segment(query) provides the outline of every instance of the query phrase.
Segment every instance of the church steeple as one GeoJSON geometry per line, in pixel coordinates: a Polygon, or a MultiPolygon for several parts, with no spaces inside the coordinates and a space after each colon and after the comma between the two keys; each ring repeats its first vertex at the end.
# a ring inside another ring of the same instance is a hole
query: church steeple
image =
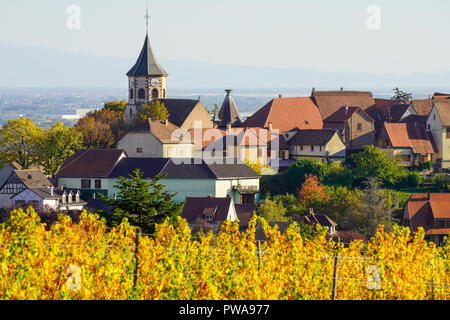
{"type": "Polygon", "coordinates": [[[130,122],[136,114],[141,104],[150,104],[153,99],[163,99],[167,98],[167,78],[168,74],[164,68],[159,64],[154,54],[150,43],[148,30],[149,20],[148,8],[147,8],[145,17],[146,21],[146,34],[144,44],[137,60],[133,67],[126,74],[129,79],[129,97],[126,112],[126,116],[130,122]]]}
{"type": "Polygon", "coordinates": [[[145,39],[143,47],[139,56],[134,66],[128,71],[127,76],[158,76],[169,75],[159,63],[158,63],[156,58],[151,47],[149,37],[147,32],[145,39]]]}

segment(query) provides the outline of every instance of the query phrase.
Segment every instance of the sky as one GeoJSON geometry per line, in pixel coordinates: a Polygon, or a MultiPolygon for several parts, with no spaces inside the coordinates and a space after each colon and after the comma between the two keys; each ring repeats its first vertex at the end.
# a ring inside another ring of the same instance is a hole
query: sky
{"type": "Polygon", "coordinates": [[[0,42],[60,49],[64,51],[103,57],[137,58],[143,43],[146,31],[145,8],[148,2],[150,17],[150,40],[157,59],[210,62],[225,65],[260,66],[280,68],[334,71],[354,71],[374,73],[411,73],[418,72],[437,73],[450,72],[450,42],[448,38],[450,27],[450,1],[446,0],[306,0],[137,0],[0,0],[0,42]],[[80,29],[69,29],[67,23],[74,16],[66,10],[73,4],[80,9],[80,29]],[[374,6],[376,11],[367,11],[374,6]]]}

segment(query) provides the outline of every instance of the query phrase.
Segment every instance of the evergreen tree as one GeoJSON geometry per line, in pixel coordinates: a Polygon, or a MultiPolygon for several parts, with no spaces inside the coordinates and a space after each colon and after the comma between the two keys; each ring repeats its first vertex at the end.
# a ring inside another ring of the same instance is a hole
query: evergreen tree
{"type": "Polygon", "coordinates": [[[118,191],[117,196],[113,199],[101,194],[100,196],[106,204],[114,208],[114,215],[106,217],[110,225],[114,226],[119,225],[123,218],[127,218],[130,224],[140,227],[144,233],[153,234],[155,230],[155,225],[164,222],[167,218],[172,223],[176,224],[176,217],[180,215],[184,203],[178,204],[174,201],[174,195],[163,189],[166,187],[160,181],[165,177],[162,175],[158,175],[150,179],[143,179],[143,173],[137,168],[128,178],[124,177],[119,177],[117,182],[114,186],[118,191]]]}

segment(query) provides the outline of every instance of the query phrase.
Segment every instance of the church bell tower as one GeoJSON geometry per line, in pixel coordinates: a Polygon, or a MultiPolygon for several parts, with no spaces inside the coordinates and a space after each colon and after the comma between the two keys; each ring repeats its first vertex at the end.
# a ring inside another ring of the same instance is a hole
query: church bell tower
{"type": "Polygon", "coordinates": [[[140,105],[145,104],[150,104],[153,99],[163,99],[167,98],[167,78],[168,74],[157,61],[150,44],[148,32],[148,25],[149,17],[147,8],[146,17],[147,31],[143,47],[135,64],[127,73],[128,81],[128,104],[126,107],[125,115],[129,123],[130,123],[139,110],[140,105]]]}

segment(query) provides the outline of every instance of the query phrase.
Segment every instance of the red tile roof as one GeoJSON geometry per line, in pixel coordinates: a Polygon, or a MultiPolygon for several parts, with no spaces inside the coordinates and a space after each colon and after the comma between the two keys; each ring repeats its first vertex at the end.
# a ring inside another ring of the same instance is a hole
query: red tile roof
{"type": "Polygon", "coordinates": [[[418,99],[416,100],[412,100],[411,104],[417,113],[417,114],[422,115],[429,115],[432,109],[433,104],[433,100],[431,99],[418,99]]]}
{"type": "Polygon", "coordinates": [[[183,143],[183,134],[186,133],[185,130],[173,124],[167,120],[167,122],[163,120],[156,120],[148,119],[144,124],[137,127],[131,130],[133,132],[149,132],[153,134],[160,142],[170,144],[176,144],[183,143]]]}
{"type": "Polygon", "coordinates": [[[214,128],[214,129],[201,129],[202,137],[200,138],[195,136],[195,129],[189,130],[191,136],[195,143],[194,145],[196,150],[202,150],[207,146],[217,142],[217,148],[221,147],[225,148],[227,136],[233,136],[233,143],[238,146],[266,146],[271,147],[272,142],[278,141],[279,145],[278,150],[287,150],[288,148],[285,138],[282,134],[275,134],[275,131],[271,134],[269,130],[264,128],[256,127],[251,128],[247,127],[243,128],[232,128],[228,130],[214,128]]]}
{"type": "Polygon", "coordinates": [[[441,122],[443,126],[448,127],[446,126],[450,126],[450,101],[442,100],[444,101],[436,101],[434,104],[436,108],[441,122]]]}
{"type": "Polygon", "coordinates": [[[312,98],[318,107],[322,116],[322,119],[325,119],[329,117],[339,109],[347,105],[350,106],[355,106],[360,108],[369,114],[372,119],[375,120],[377,119],[375,104],[375,101],[373,97],[371,92],[363,91],[312,91],[312,98]]]}
{"type": "Polygon", "coordinates": [[[268,128],[270,121],[272,124],[272,128],[277,129],[282,133],[292,130],[296,128],[303,129],[321,129],[323,126],[322,119],[319,110],[310,97],[301,97],[297,98],[276,98],[272,100],[248,118],[246,120],[242,125],[244,127],[255,127],[268,128]]]}
{"type": "Polygon", "coordinates": [[[349,119],[354,113],[358,111],[362,113],[367,117],[370,122],[374,122],[374,121],[368,114],[358,107],[354,107],[346,106],[340,108],[328,118],[324,119],[324,123],[342,123],[349,119]]]}
{"type": "Polygon", "coordinates": [[[433,100],[450,99],[450,94],[442,93],[436,93],[438,92],[434,93],[433,97],[432,98],[433,100]]]}
{"type": "Polygon", "coordinates": [[[409,211],[409,217],[405,217],[410,219],[413,232],[416,232],[418,227],[423,227],[427,234],[439,234],[446,233],[444,229],[434,228],[434,219],[450,219],[450,193],[414,193],[404,206],[409,211]]]}
{"type": "Polygon", "coordinates": [[[396,148],[401,148],[403,147],[412,149],[414,153],[419,154],[427,154],[434,153],[435,151],[428,135],[423,127],[423,125],[415,123],[384,123],[384,127],[387,132],[389,138],[393,147],[396,148]]]}

